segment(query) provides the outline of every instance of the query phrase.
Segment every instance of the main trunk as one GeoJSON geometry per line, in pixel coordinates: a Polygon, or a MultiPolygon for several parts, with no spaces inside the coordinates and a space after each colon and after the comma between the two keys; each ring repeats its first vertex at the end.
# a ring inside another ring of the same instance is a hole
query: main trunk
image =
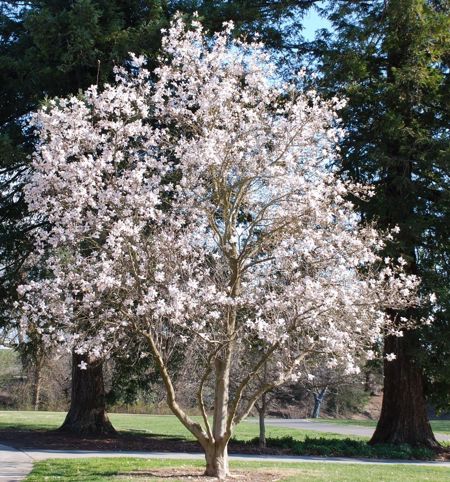
{"type": "Polygon", "coordinates": [[[372,444],[390,443],[397,444],[406,443],[417,446],[423,446],[437,449],[439,445],[434,436],[428,419],[423,390],[422,374],[420,369],[408,355],[408,342],[411,335],[407,333],[401,338],[389,336],[385,339],[385,353],[395,353],[396,357],[394,361],[384,361],[384,390],[381,414],[374,434],[370,442],[372,444]]]}
{"type": "Polygon", "coordinates": [[[229,346],[224,352],[221,358],[215,359],[215,394],[212,433],[215,441],[211,443],[205,449],[206,465],[205,475],[217,477],[220,481],[225,480],[229,473],[228,454],[227,447],[229,439],[229,435],[227,432],[227,428],[229,393],[230,362],[231,351],[229,346]]]}
{"type": "Polygon", "coordinates": [[[115,430],[110,422],[106,413],[105,395],[104,386],[102,363],[88,364],[86,370],[81,370],[79,366],[81,362],[88,362],[85,356],[73,353],[72,358],[72,378],[71,401],[70,409],[60,430],[83,435],[91,434],[93,435],[114,434],[115,430]]]}
{"type": "Polygon", "coordinates": [[[206,465],[205,476],[216,477],[221,481],[224,481],[230,475],[229,468],[228,457],[227,442],[213,444],[205,451],[206,465]]]}

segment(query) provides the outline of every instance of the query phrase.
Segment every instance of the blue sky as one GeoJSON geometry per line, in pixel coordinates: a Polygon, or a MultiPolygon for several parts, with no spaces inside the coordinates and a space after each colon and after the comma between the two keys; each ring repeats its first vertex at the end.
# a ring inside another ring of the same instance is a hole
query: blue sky
{"type": "Polygon", "coordinates": [[[322,17],[320,17],[315,8],[310,8],[308,12],[303,19],[303,24],[304,28],[302,32],[306,40],[314,40],[315,33],[318,29],[330,27],[331,25],[329,21],[322,17]]]}

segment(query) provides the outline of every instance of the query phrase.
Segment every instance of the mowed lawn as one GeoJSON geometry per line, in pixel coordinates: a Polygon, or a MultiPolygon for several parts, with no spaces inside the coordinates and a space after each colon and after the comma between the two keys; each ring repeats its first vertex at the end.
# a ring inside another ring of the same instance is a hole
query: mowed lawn
{"type": "MultiPolygon", "coordinates": [[[[113,413],[108,415],[117,431],[140,434],[147,434],[156,436],[177,438],[189,440],[194,440],[193,436],[188,432],[175,416],[169,415],[150,415],[113,413]]],[[[28,429],[32,430],[55,429],[61,425],[65,416],[65,412],[0,411],[0,429],[28,429]]],[[[349,436],[332,433],[327,433],[278,427],[267,425],[266,436],[272,438],[290,436],[298,440],[304,440],[306,436],[310,437],[333,438],[345,439],[349,436]]],[[[237,428],[234,435],[236,439],[245,441],[258,437],[258,423],[242,422],[237,428]]],[[[355,439],[364,440],[364,437],[351,436],[355,439]]],[[[200,417],[192,417],[201,422],[200,417]]]]}
{"type": "MultiPolygon", "coordinates": [[[[327,482],[422,482],[426,481],[441,482],[449,482],[450,470],[444,467],[431,467],[406,465],[391,465],[319,463],[280,463],[231,461],[231,469],[236,476],[236,480],[250,480],[254,482],[269,482],[273,481],[286,482],[302,481],[327,482]]],[[[205,463],[201,460],[177,460],[122,458],[109,459],[103,458],[94,459],[54,459],[36,463],[32,472],[25,481],[29,482],[54,481],[63,482],[76,481],[103,482],[114,480],[121,481],[160,482],[169,480],[173,482],[181,480],[181,474],[192,477],[195,481],[202,472],[205,463]]]]}
{"type": "MultiPolygon", "coordinates": [[[[426,481],[441,482],[450,480],[450,469],[443,467],[432,467],[388,464],[384,465],[360,465],[356,464],[318,463],[250,462],[233,461],[231,466],[239,481],[268,482],[276,480],[280,482],[306,481],[341,482],[373,482],[426,481]]],[[[71,459],[52,459],[35,463],[33,470],[26,480],[30,482],[45,481],[73,482],[89,481],[96,482],[116,480],[121,481],[163,481],[170,480],[174,482],[187,479],[181,478],[181,474],[190,475],[194,481],[201,474],[204,466],[203,460],[159,459],[120,458],[71,459]]],[[[193,439],[174,416],[154,415],[109,414],[116,429],[124,432],[146,434],[157,436],[193,439]]],[[[34,429],[39,430],[58,428],[64,419],[64,412],[0,411],[0,428],[34,429]]],[[[345,438],[349,436],[268,426],[267,430],[270,437],[281,437],[289,435],[298,440],[304,440],[306,436],[321,438],[345,438]]],[[[236,431],[236,439],[248,440],[258,436],[258,424],[250,422],[243,422],[236,431]]]]}
{"type": "MultiPolygon", "coordinates": [[[[338,425],[355,425],[375,428],[377,421],[375,420],[362,420],[340,419],[320,419],[316,420],[314,419],[310,419],[311,422],[321,422],[332,423],[338,425]]],[[[450,420],[433,420],[430,421],[432,429],[436,433],[450,434],[450,420]]]]}

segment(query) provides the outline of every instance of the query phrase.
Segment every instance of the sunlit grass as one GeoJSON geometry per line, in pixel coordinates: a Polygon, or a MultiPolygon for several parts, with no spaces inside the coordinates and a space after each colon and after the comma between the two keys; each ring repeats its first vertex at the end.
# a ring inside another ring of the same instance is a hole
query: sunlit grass
{"type": "MultiPolygon", "coordinates": [[[[324,463],[315,463],[253,462],[231,461],[231,470],[255,471],[255,474],[270,470],[275,471],[279,476],[278,480],[285,482],[304,481],[327,482],[397,482],[401,481],[416,482],[432,481],[437,482],[448,482],[450,473],[448,468],[405,465],[375,465],[324,463]]],[[[36,463],[32,472],[25,481],[30,482],[52,481],[65,482],[79,482],[83,481],[96,482],[108,482],[112,480],[148,482],[166,480],[150,474],[153,469],[182,468],[186,475],[193,472],[198,473],[205,466],[202,460],[147,459],[127,458],[96,458],[94,459],[73,459],[69,460],[59,459],[48,460],[36,463]],[[149,471],[147,475],[141,474],[135,477],[128,475],[137,471],[149,471]]],[[[169,478],[173,482],[176,478],[169,478]]]]}
{"type": "MultiPolygon", "coordinates": [[[[109,414],[111,421],[116,429],[122,432],[194,440],[194,438],[178,420],[175,416],[169,415],[116,414],[109,414]]],[[[12,428],[26,430],[56,429],[63,423],[65,412],[0,411],[0,429],[12,428]]],[[[279,437],[290,436],[298,440],[303,440],[307,437],[338,438],[343,439],[349,435],[343,435],[279,427],[275,427],[268,425],[266,431],[267,437],[275,438],[279,437]]],[[[249,422],[243,422],[236,428],[234,438],[245,441],[250,440],[258,436],[258,424],[249,422]]],[[[355,437],[351,437],[363,441],[364,437],[355,437]]],[[[194,417],[199,421],[200,417],[194,417]]]]}

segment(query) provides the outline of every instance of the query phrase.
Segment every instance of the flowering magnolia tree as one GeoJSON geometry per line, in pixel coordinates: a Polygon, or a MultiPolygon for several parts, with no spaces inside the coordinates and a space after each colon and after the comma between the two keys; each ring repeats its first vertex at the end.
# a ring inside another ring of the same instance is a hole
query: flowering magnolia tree
{"type": "Polygon", "coordinates": [[[33,119],[41,140],[33,159],[33,171],[26,193],[31,212],[49,222],[39,232],[33,264],[41,267],[45,276],[30,278],[19,290],[22,329],[33,323],[48,343],[62,343],[96,359],[113,350],[125,350],[129,339],[144,339],[165,383],[168,406],[205,449],[207,474],[224,479],[228,473],[227,445],[235,426],[250,413],[259,396],[301,374],[302,362],[319,355],[331,367],[344,364],[348,374],[356,369],[356,362],[392,323],[385,309],[401,310],[416,302],[417,279],[402,273],[400,264],[378,258],[384,239],[370,226],[361,226],[348,196],[366,196],[364,188],[341,180],[327,165],[336,158],[335,141],[341,133],[336,112],[340,101],[323,101],[313,92],[300,93],[295,86],[279,82],[262,46],[231,39],[231,24],[212,38],[205,36],[198,22],[188,29],[178,17],[164,37],[161,63],[152,78],[143,67],[144,59],[133,57],[131,73],[119,69],[116,83],[100,92],[93,86],[80,97],[54,100],[33,119]],[[175,379],[168,360],[167,345],[187,352],[203,422],[195,422],[178,403],[175,379]],[[213,407],[205,406],[204,387],[213,387],[213,407]],[[263,366],[271,368],[263,383],[255,383],[263,366]]]}

